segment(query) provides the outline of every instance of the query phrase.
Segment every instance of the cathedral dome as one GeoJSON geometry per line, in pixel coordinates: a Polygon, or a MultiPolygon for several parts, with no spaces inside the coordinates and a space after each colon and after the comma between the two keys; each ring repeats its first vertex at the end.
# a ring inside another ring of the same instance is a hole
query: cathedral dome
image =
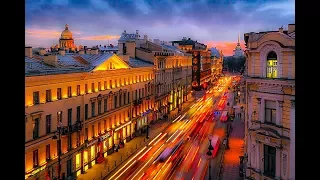
{"type": "Polygon", "coordinates": [[[65,29],[61,34],[61,39],[72,39],[72,32],[68,29],[68,25],[66,23],[65,28],[65,29]]]}

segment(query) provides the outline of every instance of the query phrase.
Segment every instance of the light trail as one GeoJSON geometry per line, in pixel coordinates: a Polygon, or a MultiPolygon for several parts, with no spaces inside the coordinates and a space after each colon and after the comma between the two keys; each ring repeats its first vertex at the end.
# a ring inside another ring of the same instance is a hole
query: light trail
{"type": "MultiPolygon", "coordinates": [[[[117,175],[121,170],[125,168],[125,166],[127,166],[132,160],[133,162],[133,159],[137,157],[145,148],[146,150],[146,146],[143,148],[133,157],[124,165],[115,173],[113,173],[115,174],[108,179],[111,179],[117,175]]],[[[130,167],[132,165],[131,163],[130,167]]]]}
{"type": "Polygon", "coordinates": [[[152,142],[156,140],[162,133],[161,133],[157,135],[148,145],[152,144],[152,142]]]}
{"type": "Polygon", "coordinates": [[[140,160],[146,153],[150,151],[152,147],[149,148],[149,149],[142,154],[138,160],[140,160]]]}
{"type": "MultiPolygon", "coordinates": [[[[132,178],[133,180],[145,167],[146,166],[147,166],[150,161],[152,160],[153,156],[144,164],[144,166],[141,168],[140,169],[132,178]]],[[[144,173],[143,174],[144,176],[144,173]]],[[[140,178],[139,177],[139,179],[140,179],[140,178]]]]}
{"type": "Polygon", "coordinates": [[[166,132],[163,136],[162,134],[162,137],[157,140],[154,144],[153,146],[154,146],[168,134],[166,132]]]}

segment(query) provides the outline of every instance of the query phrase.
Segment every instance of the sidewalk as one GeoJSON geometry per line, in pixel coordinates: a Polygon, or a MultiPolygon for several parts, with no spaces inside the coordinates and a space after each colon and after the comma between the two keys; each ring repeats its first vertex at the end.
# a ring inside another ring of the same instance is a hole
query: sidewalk
{"type": "Polygon", "coordinates": [[[222,170],[222,177],[219,179],[228,180],[239,180],[244,179],[239,176],[240,157],[239,159],[239,156],[244,156],[244,148],[243,150],[244,142],[244,122],[240,120],[240,117],[235,117],[234,121],[232,124],[233,129],[231,132],[229,139],[229,146],[230,148],[225,150],[225,153],[223,159],[222,170]]]}
{"type": "MultiPolygon", "coordinates": [[[[112,170],[116,169],[120,164],[126,160],[133,154],[161,132],[171,124],[170,120],[166,121],[160,121],[154,124],[150,125],[149,132],[149,136],[150,136],[149,140],[145,139],[146,135],[145,134],[141,136],[137,137],[136,137],[129,142],[127,144],[126,142],[124,147],[106,157],[104,162],[100,164],[95,164],[92,168],[87,170],[85,174],[81,174],[76,178],[79,180],[97,180],[101,179],[109,174],[112,170]]],[[[174,114],[170,113],[170,115],[172,114],[172,120],[180,114],[184,113],[187,109],[190,104],[194,102],[194,98],[190,98],[189,100],[182,105],[182,109],[181,113],[174,112],[174,114]]]]}

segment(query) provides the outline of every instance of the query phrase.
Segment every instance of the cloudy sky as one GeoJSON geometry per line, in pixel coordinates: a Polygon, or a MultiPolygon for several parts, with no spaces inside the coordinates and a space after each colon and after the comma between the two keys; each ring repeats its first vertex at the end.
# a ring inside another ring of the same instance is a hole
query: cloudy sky
{"type": "Polygon", "coordinates": [[[179,40],[183,37],[189,37],[193,39],[206,44],[210,47],[216,47],[224,52],[225,55],[230,55],[237,42],[238,33],[240,36],[241,43],[243,46],[243,33],[261,31],[276,30],[282,26],[286,28],[287,24],[295,23],[295,1],[293,0],[222,0],[26,0],[25,44],[35,47],[48,47],[53,44],[57,44],[58,40],[67,23],[73,34],[76,45],[84,45],[91,46],[96,45],[117,44],[117,40],[124,29],[129,33],[134,33],[137,29],[141,35],[147,34],[149,39],[158,39],[166,41],[179,40]]]}

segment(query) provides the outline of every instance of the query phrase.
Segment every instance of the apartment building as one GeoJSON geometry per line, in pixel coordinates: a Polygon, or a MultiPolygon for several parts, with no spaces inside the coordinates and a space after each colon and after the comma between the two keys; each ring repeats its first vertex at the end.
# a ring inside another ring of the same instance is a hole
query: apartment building
{"type": "Polygon", "coordinates": [[[246,86],[246,98],[245,139],[245,175],[246,179],[277,179],[290,180],[295,179],[295,24],[289,24],[287,30],[281,27],[278,31],[258,32],[253,32],[244,34],[244,38],[247,48],[245,52],[246,58],[245,82],[246,86]]]}

